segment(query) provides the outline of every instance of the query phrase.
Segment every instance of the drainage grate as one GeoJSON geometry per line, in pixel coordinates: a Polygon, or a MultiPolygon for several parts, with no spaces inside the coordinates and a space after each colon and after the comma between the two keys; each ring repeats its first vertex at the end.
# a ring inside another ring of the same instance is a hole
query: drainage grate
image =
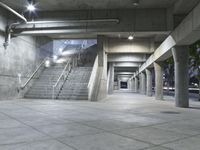
{"type": "Polygon", "coordinates": [[[180,114],[180,112],[170,111],[162,111],[159,113],[168,114],[180,114]]]}

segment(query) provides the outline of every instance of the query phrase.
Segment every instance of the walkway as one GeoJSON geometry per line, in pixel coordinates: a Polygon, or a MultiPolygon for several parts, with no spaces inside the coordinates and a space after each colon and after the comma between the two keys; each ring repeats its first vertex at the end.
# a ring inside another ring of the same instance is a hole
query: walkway
{"type": "Polygon", "coordinates": [[[31,100],[1,101],[0,104],[0,150],[53,150],[140,150],[200,150],[200,102],[192,102],[193,109],[174,108],[174,101],[158,101],[138,94],[124,93],[126,94],[116,93],[114,95],[110,96],[105,100],[101,102],[84,102],[41,100],[31,100]]]}

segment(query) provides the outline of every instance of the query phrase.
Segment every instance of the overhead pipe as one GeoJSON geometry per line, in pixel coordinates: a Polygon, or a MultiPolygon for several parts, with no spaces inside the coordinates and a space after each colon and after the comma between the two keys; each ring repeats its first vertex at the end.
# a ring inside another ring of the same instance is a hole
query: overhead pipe
{"type": "Polygon", "coordinates": [[[3,47],[7,47],[10,39],[9,37],[11,36],[10,33],[11,35],[12,28],[16,27],[20,25],[33,25],[38,24],[53,23],[94,23],[109,22],[119,23],[120,21],[119,19],[113,18],[112,19],[108,18],[109,19],[92,19],[76,20],[56,20],[40,21],[33,21],[21,23],[13,23],[8,26],[8,31],[9,31],[7,35],[8,35],[8,37],[5,43],[4,44],[5,46],[3,47]]]}
{"type": "MultiPolygon", "coordinates": [[[[27,19],[23,16],[21,15],[13,9],[8,6],[5,4],[1,2],[0,1],[0,6],[6,9],[22,20],[24,23],[27,23],[27,19]]],[[[6,33],[5,42],[3,45],[6,50],[10,42],[11,36],[11,30],[10,26],[6,29],[6,33]]]]}
{"type": "MultiPolygon", "coordinates": [[[[85,19],[83,20],[56,20],[40,21],[32,21],[24,23],[24,24],[29,25],[41,24],[52,23],[97,23],[106,22],[110,22],[119,23],[119,19],[87,19],[89,20],[85,19]]],[[[12,29],[10,28],[16,27],[20,25],[23,25],[23,23],[14,23],[12,24],[11,24],[9,28],[12,29]]]]}
{"type": "Polygon", "coordinates": [[[61,20],[55,21],[57,20],[49,21],[34,21],[28,22],[26,18],[25,17],[21,15],[13,9],[8,6],[5,4],[1,2],[0,1],[0,6],[1,6],[11,12],[22,20],[24,21],[21,23],[13,23],[11,24],[7,27],[6,32],[5,43],[3,45],[6,50],[10,42],[11,36],[12,28],[18,26],[18,25],[29,24],[29,25],[31,24],[35,25],[36,24],[55,23],[93,23],[97,22],[95,23],[104,22],[112,22],[119,23],[119,19],[97,19],[81,20],[61,20]]]}

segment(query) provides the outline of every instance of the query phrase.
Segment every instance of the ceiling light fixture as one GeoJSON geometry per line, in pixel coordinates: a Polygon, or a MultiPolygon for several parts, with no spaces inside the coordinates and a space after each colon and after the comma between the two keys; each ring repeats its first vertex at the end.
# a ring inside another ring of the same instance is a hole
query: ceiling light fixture
{"type": "Polygon", "coordinates": [[[128,38],[128,40],[133,40],[134,38],[134,36],[133,35],[129,35],[128,38]]]}
{"type": "Polygon", "coordinates": [[[28,11],[33,12],[34,12],[36,8],[35,7],[31,2],[29,5],[28,3],[27,9],[28,11]]]}
{"type": "Polygon", "coordinates": [[[132,0],[132,4],[135,6],[138,6],[139,4],[139,0],[132,0]]]}

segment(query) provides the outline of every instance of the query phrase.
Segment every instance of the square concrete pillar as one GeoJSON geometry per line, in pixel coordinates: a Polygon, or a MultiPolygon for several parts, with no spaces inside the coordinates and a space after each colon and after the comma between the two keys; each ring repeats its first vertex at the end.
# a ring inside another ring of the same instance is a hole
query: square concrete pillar
{"type": "Polygon", "coordinates": [[[141,74],[141,92],[142,94],[146,94],[146,75],[143,71],[141,74]]]}
{"type": "Polygon", "coordinates": [[[146,87],[147,87],[146,91],[146,95],[148,96],[152,96],[152,71],[153,70],[149,69],[144,70],[146,71],[146,87]]]}
{"type": "Polygon", "coordinates": [[[98,77],[99,75],[98,79],[99,79],[97,87],[94,87],[98,89],[97,98],[97,100],[100,100],[106,98],[108,90],[107,89],[107,54],[105,52],[107,48],[107,38],[105,36],[99,35],[97,37],[97,47],[98,63],[98,77]]]}
{"type": "Polygon", "coordinates": [[[134,81],[135,85],[134,89],[137,94],[138,92],[138,77],[136,77],[134,78],[135,82],[134,81]]]}
{"type": "Polygon", "coordinates": [[[135,79],[133,77],[132,80],[131,88],[134,93],[135,90],[135,79]]]}
{"type": "Polygon", "coordinates": [[[163,63],[161,62],[154,62],[155,78],[155,99],[158,100],[163,100],[163,63]]]}
{"type": "Polygon", "coordinates": [[[139,77],[139,93],[142,93],[142,74],[140,72],[139,77]]]}
{"type": "Polygon", "coordinates": [[[108,94],[112,94],[113,93],[114,81],[114,67],[113,63],[109,63],[109,67],[108,74],[109,75],[108,78],[109,78],[108,81],[108,94]]]}
{"type": "Polygon", "coordinates": [[[188,72],[188,63],[189,51],[188,47],[184,46],[178,46],[180,47],[176,47],[172,48],[172,52],[174,60],[175,66],[175,97],[176,105],[177,107],[181,107],[185,108],[189,107],[189,103],[188,88],[189,79],[188,72]]]}

